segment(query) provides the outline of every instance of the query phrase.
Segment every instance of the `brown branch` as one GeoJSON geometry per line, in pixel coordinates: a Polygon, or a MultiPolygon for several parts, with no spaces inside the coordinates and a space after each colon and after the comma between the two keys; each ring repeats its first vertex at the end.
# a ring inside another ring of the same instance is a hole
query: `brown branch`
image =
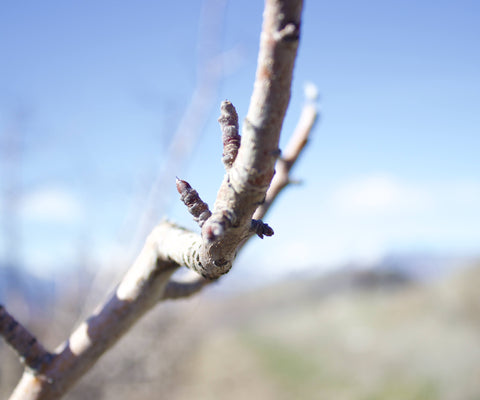
{"type": "Polygon", "coordinates": [[[213,282],[204,278],[200,276],[195,276],[194,278],[188,281],[183,282],[183,281],[170,280],[167,285],[164,291],[163,297],[161,297],[165,300],[170,299],[177,299],[189,297],[196,293],[200,291],[208,284],[213,282]]]}
{"type": "Polygon", "coordinates": [[[44,365],[40,379],[29,371],[25,371],[10,400],[58,399],[71,388],[73,384],[91,368],[104,352],[114,345],[123,334],[128,331],[135,322],[150,309],[163,297],[165,288],[172,274],[178,267],[177,263],[160,258],[157,251],[157,238],[154,231],[149,237],[139,256],[109,300],[75,330],[70,337],[55,353],[50,362],[44,365]]]}
{"type": "Polygon", "coordinates": [[[41,372],[42,368],[51,360],[52,355],[47,351],[44,348],[32,334],[10,314],[7,311],[4,306],[0,305],[0,334],[6,340],[18,355],[22,363],[34,373],[36,374],[41,372]]]}
{"type": "MultiPolygon", "coordinates": [[[[283,157],[278,160],[276,167],[276,173],[268,190],[266,196],[264,203],[259,206],[254,214],[254,218],[263,218],[266,214],[271,206],[282,190],[286,188],[292,181],[289,175],[291,170],[306,146],[312,131],[318,118],[318,109],[316,103],[317,98],[306,93],[306,102],[303,108],[296,127],[283,153],[283,157]]],[[[165,292],[165,298],[177,298],[188,297],[201,290],[210,282],[211,282],[200,276],[188,282],[169,282],[165,292]]]]}
{"type": "Polygon", "coordinates": [[[256,208],[262,203],[274,173],[274,167],[278,154],[279,137],[283,121],[290,97],[290,89],[299,36],[302,1],[292,1],[266,0],[255,84],[248,113],[242,128],[242,140],[236,159],[227,173],[219,190],[212,214],[203,226],[202,231],[203,240],[199,252],[199,269],[202,275],[210,279],[214,279],[229,271],[239,247],[249,237],[251,220],[256,208]]]}
{"type": "MultiPolygon", "coordinates": [[[[301,0],[266,0],[256,79],[249,110],[242,129],[242,141],[237,156],[229,169],[219,190],[212,214],[203,224],[202,235],[194,234],[165,220],[154,229],[137,259],[108,301],[88,319],[78,327],[42,369],[41,378],[26,369],[10,400],[23,400],[58,399],[71,388],[118,339],[146,312],[160,300],[183,297],[195,293],[208,282],[201,279],[186,283],[170,280],[173,272],[183,264],[210,279],[216,279],[230,269],[237,252],[251,235],[251,223],[254,212],[263,201],[274,174],[274,166],[279,154],[278,145],[280,132],[290,96],[290,88],[300,29],[301,0]]],[[[262,235],[270,231],[262,225],[262,235]]]]}
{"type": "MultiPolygon", "coordinates": [[[[250,235],[252,217],[257,208],[264,200],[274,174],[274,168],[279,152],[278,147],[281,128],[290,97],[290,90],[299,37],[302,1],[267,0],[265,4],[264,19],[261,37],[256,79],[248,113],[243,125],[241,145],[235,160],[227,172],[217,195],[212,214],[203,225],[201,239],[192,237],[192,242],[182,249],[172,241],[169,232],[165,240],[172,246],[163,248],[166,257],[181,262],[207,279],[216,279],[230,270],[234,259],[239,249],[250,235]]],[[[225,109],[221,111],[231,116],[231,121],[235,126],[234,108],[225,109]]]]}
{"type": "MultiPolygon", "coordinates": [[[[265,200],[257,209],[253,217],[259,219],[264,217],[279,194],[284,189],[292,182],[289,173],[303,151],[308,142],[311,133],[318,118],[318,109],[316,104],[317,96],[315,87],[309,87],[310,91],[315,91],[313,95],[305,90],[306,101],[296,127],[283,153],[283,156],[278,161],[276,165],[276,172],[266,195],[265,200]]],[[[204,278],[200,276],[189,282],[169,282],[166,292],[172,293],[171,297],[166,295],[166,298],[176,298],[187,297],[199,291],[210,282],[204,278]]]]}

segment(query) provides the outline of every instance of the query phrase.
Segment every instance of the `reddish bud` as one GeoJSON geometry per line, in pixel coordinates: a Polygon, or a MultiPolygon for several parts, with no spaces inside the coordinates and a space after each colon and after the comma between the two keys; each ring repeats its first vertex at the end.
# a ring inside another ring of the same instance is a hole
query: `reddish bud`
{"type": "Polygon", "coordinates": [[[221,115],[218,120],[222,131],[223,151],[223,156],[222,160],[226,168],[230,168],[237,156],[241,141],[241,137],[239,134],[239,130],[238,115],[232,103],[226,100],[221,103],[221,115]]]}
{"type": "Polygon", "coordinates": [[[193,215],[194,219],[201,227],[205,222],[211,215],[210,211],[207,204],[201,200],[199,196],[197,191],[193,189],[189,183],[183,180],[176,178],[176,184],[177,190],[183,203],[187,206],[189,212],[193,215]]]}

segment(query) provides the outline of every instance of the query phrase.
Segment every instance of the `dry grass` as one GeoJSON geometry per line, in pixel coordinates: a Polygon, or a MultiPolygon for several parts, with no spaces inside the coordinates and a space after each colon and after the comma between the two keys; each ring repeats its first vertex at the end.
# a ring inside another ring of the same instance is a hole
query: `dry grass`
{"type": "MultiPolygon", "coordinates": [[[[351,290],[328,296],[315,292],[316,281],[278,286],[229,299],[201,296],[191,301],[173,302],[152,312],[97,365],[66,399],[167,399],[180,400],[193,398],[206,400],[259,398],[263,399],[402,400],[471,400],[480,399],[480,291],[480,268],[475,268],[428,286],[411,285],[391,291],[371,289],[351,290]]],[[[0,349],[1,358],[0,393],[3,399],[21,370],[3,345],[0,349]]]]}

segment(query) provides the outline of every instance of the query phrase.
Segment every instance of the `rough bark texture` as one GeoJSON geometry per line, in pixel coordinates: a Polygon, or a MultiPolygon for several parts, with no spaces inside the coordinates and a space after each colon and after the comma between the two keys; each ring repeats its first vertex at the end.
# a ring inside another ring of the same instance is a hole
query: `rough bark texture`
{"type": "Polygon", "coordinates": [[[229,271],[240,244],[249,237],[251,220],[256,209],[264,201],[266,193],[274,174],[274,167],[279,154],[279,138],[283,121],[289,101],[292,75],[299,37],[302,1],[273,1],[266,1],[255,84],[248,112],[243,124],[241,144],[237,157],[226,174],[218,193],[211,218],[207,220],[202,229],[203,242],[200,251],[200,271],[203,276],[214,279],[229,271]]]}
{"type": "MultiPolygon", "coordinates": [[[[280,153],[278,148],[281,128],[290,97],[290,89],[299,36],[302,0],[266,0],[255,84],[248,113],[242,128],[241,144],[238,153],[228,158],[227,172],[218,193],[211,216],[204,218],[206,211],[194,209],[195,216],[202,224],[202,235],[195,234],[164,220],[153,230],[139,256],[108,301],[74,331],[68,340],[54,353],[45,352],[41,368],[26,369],[10,400],[57,399],[67,392],[84,373],[145,313],[159,301],[187,296],[197,292],[209,282],[228,272],[237,253],[247,239],[254,234],[267,235],[274,232],[266,225],[256,220],[252,233],[252,217],[257,209],[264,201],[274,173],[275,163],[280,153]],[[187,266],[209,280],[200,277],[190,282],[178,282],[171,279],[173,272],[181,266],[187,266]]],[[[22,353],[22,346],[17,346],[17,352],[22,353]]]]}

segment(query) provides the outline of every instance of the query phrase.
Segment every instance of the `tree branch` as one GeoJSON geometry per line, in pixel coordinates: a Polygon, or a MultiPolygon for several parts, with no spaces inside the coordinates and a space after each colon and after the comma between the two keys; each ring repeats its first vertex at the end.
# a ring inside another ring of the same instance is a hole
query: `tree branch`
{"type": "Polygon", "coordinates": [[[294,132],[281,157],[278,161],[276,167],[276,173],[269,188],[264,202],[257,209],[253,217],[257,219],[263,218],[274,201],[283,189],[291,183],[290,176],[290,171],[308,142],[310,134],[318,118],[318,110],[315,102],[316,98],[307,98],[307,101],[303,108],[302,112],[294,132]]]}
{"type": "MultiPolygon", "coordinates": [[[[189,207],[199,221],[203,223],[201,236],[179,227],[167,221],[162,222],[153,230],[140,254],[109,300],[73,332],[69,339],[56,351],[51,359],[42,369],[40,375],[26,369],[10,400],[58,399],[70,389],[75,383],[137,320],[160,300],[183,297],[198,292],[208,281],[202,278],[192,282],[182,283],[171,280],[171,276],[178,267],[185,265],[212,281],[228,271],[238,251],[252,234],[252,217],[259,205],[263,203],[274,173],[274,166],[279,154],[278,145],[281,128],[290,97],[290,89],[299,36],[302,0],[266,0],[256,78],[248,114],[243,124],[241,144],[236,157],[228,157],[227,172],[218,193],[211,216],[205,218],[207,208],[198,209],[189,207]]],[[[261,235],[273,233],[267,225],[258,221],[254,224],[254,232],[261,235]]],[[[180,191],[188,189],[183,185],[180,191]]]]}
{"type": "Polygon", "coordinates": [[[188,281],[183,282],[172,279],[169,281],[164,291],[163,298],[164,300],[171,299],[177,299],[189,297],[196,293],[200,291],[207,285],[213,282],[198,275],[188,281]]]}
{"type": "MultiPolygon", "coordinates": [[[[284,189],[291,183],[290,172],[306,146],[312,131],[318,118],[317,95],[312,96],[306,92],[306,101],[296,127],[283,153],[283,156],[277,161],[276,168],[276,172],[266,195],[264,203],[259,206],[254,214],[254,218],[263,218],[267,213],[275,200],[281,192],[284,189]]],[[[178,299],[184,297],[188,297],[200,291],[211,282],[200,276],[187,282],[170,281],[165,290],[164,298],[178,299]]],[[[315,86],[313,91],[317,92],[315,86]]]]}
{"type": "Polygon", "coordinates": [[[265,4],[264,17],[255,83],[249,109],[242,128],[242,138],[237,157],[227,172],[217,195],[212,214],[202,227],[202,244],[199,250],[199,269],[204,277],[214,279],[229,271],[238,249],[249,236],[251,220],[256,209],[263,201],[273,176],[275,162],[279,154],[278,146],[281,128],[290,97],[290,89],[299,36],[302,1],[268,0],[265,4]]]}
{"type": "Polygon", "coordinates": [[[110,299],[72,333],[70,337],[55,353],[50,362],[45,364],[39,374],[33,374],[26,369],[10,400],[59,399],[82,376],[90,369],[103,353],[116,343],[121,336],[131,328],[134,323],[150,309],[163,297],[165,288],[173,272],[180,266],[176,262],[159,257],[157,250],[157,238],[154,230],[147,240],[145,245],[140,254],[110,299]]]}
{"type": "Polygon", "coordinates": [[[35,374],[41,371],[42,367],[50,361],[52,355],[44,349],[44,348],[32,334],[10,314],[7,311],[4,306],[0,305],[0,334],[15,351],[18,355],[22,363],[35,374]]]}

